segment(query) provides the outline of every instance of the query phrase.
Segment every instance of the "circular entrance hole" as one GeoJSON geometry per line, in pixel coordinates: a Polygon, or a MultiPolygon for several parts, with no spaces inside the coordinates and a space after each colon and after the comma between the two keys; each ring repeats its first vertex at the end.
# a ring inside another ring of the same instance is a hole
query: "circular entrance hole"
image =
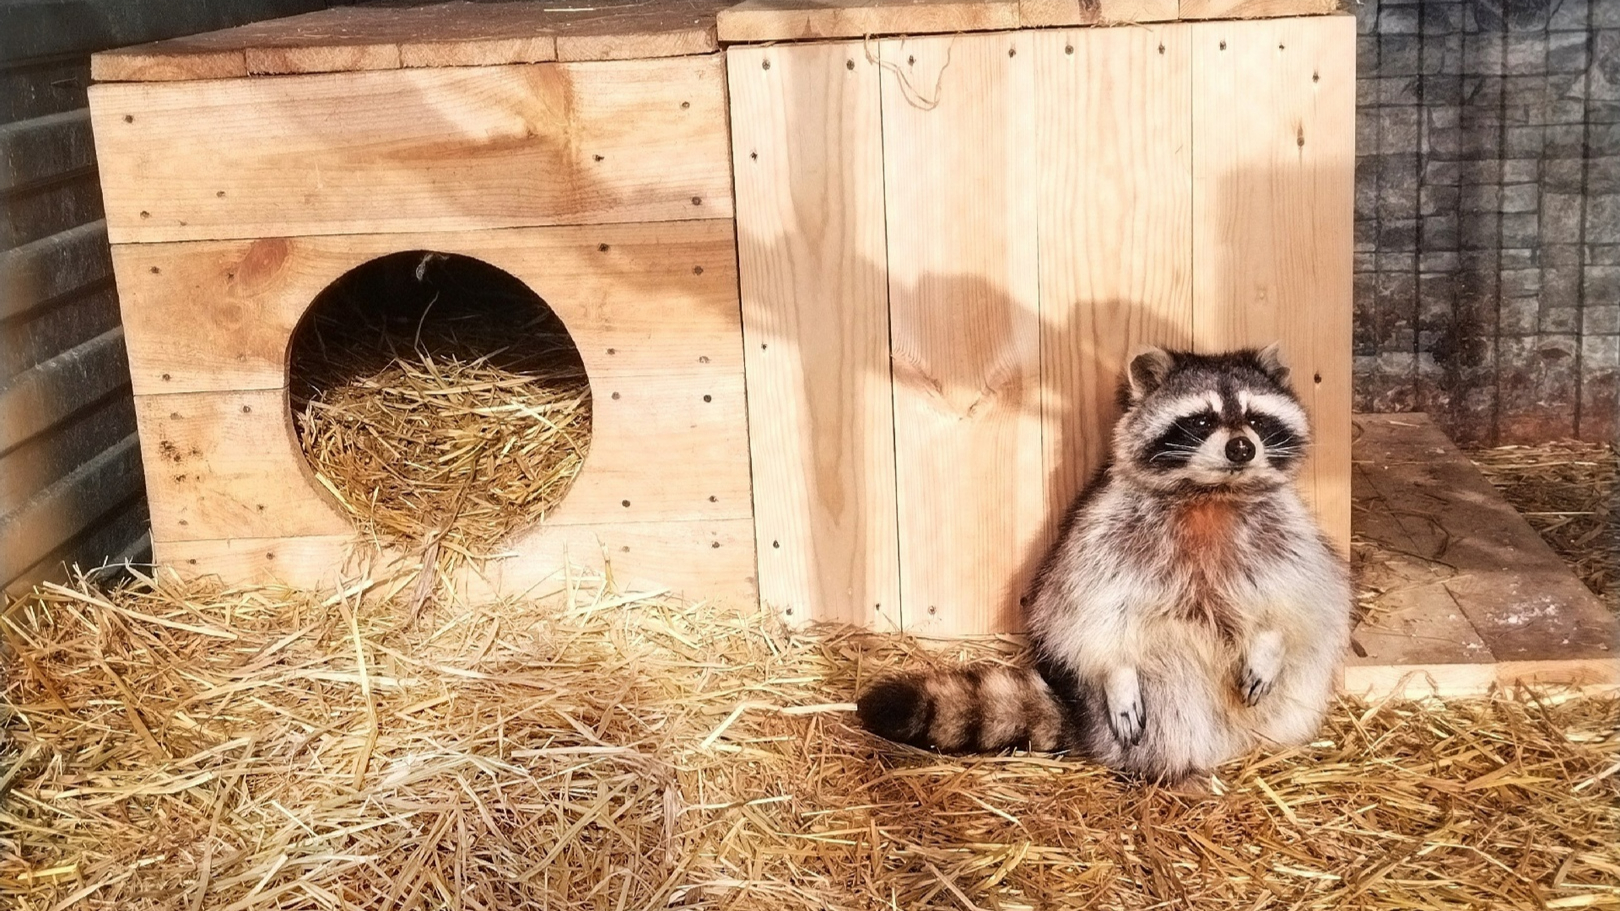
{"type": "Polygon", "coordinates": [[[411,250],[374,259],[341,276],[316,297],[292,336],[289,354],[290,399],[299,444],[318,481],[367,536],[395,545],[445,544],[453,551],[478,557],[494,553],[513,532],[538,523],[563,499],[582,465],[591,440],[591,393],[582,358],[561,320],[539,296],[515,276],[471,256],[411,250]]]}

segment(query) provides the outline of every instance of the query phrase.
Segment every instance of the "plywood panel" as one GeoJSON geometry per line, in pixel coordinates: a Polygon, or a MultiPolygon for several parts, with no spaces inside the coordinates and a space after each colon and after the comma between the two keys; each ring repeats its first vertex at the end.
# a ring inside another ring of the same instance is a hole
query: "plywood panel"
{"type": "Polygon", "coordinates": [[[718,14],[718,32],[721,42],[764,42],[840,38],[858,38],[875,35],[946,33],[1018,28],[1019,24],[1018,0],[867,0],[744,0],[718,14]]]}
{"type": "Polygon", "coordinates": [[[1036,209],[1032,34],[1014,33],[884,41],[882,91],[903,625],[925,636],[1007,630],[1017,626],[1017,598],[1038,551],[1045,516],[1039,373],[1040,341],[1035,237],[1036,209]]]}
{"type": "Polygon", "coordinates": [[[1108,455],[1109,429],[1117,417],[1116,392],[1133,346],[1146,343],[1185,347],[1192,339],[1192,166],[1189,29],[1183,26],[1047,31],[1033,35],[1036,103],[1035,132],[1039,174],[1038,219],[1042,366],[1049,515],[1059,516],[1108,455]]]}
{"type": "Polygon", "coordinates": [[[112,83],[91,87],[91,105],[110,237],[114,243],[416,231],[731,217],[722,60],[712,56],[657,60],[370,72],[194,83],[112,83]]]}
{"type": "Polygon", "coordinates": [[[390,253],[418,248],[473,256],[513,274],[543,298],[567,325],[593,379],[683,370],[699,377],[740,372],[742,361],[732,223],[713,221],[547,228],[420,235],[370,235],[114,246],[114,258],[136,394],[278,388],[286,384],[288,339],[311,302],[329,284],[355,266],[390,253]]]}
{"type": "MultiPolygon", "coordinates": [[[[296,443],[284,389],[136,396],[136,405],[156,542],[342,534],[353,529],[337,505],[319,489],[296,443]]],[[[591,447],[574,486],[547,522],[551,525],[745,518],[751,516],[743,381],[739,370],[728,375],[656,374],[593,380],[593,429],[591,447]]]]}
{"type": "Polygon", "coordinates": [[[790,617],[889,627],[900,618],[898,567],[879,82],[880,69],[857,41],[733,49],[728,54],[738,210],[738,237],[761,598],[790,617]]]}
{"type": "Polygon", "coordinates": [[[1193,48],[1194,280],[1196,346],[1208,350],[1281,341],[1297,390],[1311,415],[1316,435],[1314,454],[1305,467],[1300,486],[1340,549],[1348,549],[1350,496],[1351,274],[1354,144],[1355,22],[1349,15],[1307,18],[1191,24],[1193,48]]]}
{"type": "MultiPolygon", "coordinates": [[[[755,599],[752,529],[748,519],[659,523],[624,523],[546,528],[513,541],[509,556],[488,562],[479,570],[468,569],[458,578],[458,588],[468,597],[513,597],[555,591],[563,582],[564,565],[599,573],[610,572],[613,582],[622,590],[668,590],[690,599],[724,599],[747,603],[755,599]]],[[[413,568],[413,562],[402,554],[377,552],[353,534],[278,538],[240,538],[160,543],[155,547],[155,559],[184,578],[212,575],[237,585],[277,583],[318,590],[363,577],[381,578],[413,568]]]]}

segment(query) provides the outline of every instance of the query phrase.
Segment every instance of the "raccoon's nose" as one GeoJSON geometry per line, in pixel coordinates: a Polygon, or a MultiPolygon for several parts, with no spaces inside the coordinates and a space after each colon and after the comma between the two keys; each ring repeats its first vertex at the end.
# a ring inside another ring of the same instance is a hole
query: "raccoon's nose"
{"type": "Polygon", "coordinates": [[[1239,436],[1230,439],[1225,446],[1225,452],[1229,461],[1236,463],[1246,463],[1252,460],[1256,453],[1255,446],[1247,437],[1239,436]]]}

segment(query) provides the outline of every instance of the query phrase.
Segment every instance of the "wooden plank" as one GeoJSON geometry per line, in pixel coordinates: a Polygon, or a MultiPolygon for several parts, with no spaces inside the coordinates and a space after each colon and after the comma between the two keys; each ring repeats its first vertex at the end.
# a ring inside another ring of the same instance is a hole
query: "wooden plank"
{"type": "Polygon", "coordinates": [[[1354,148],[1355,22],[1350,16],[1299,19],[1214,22],[1193,24],[1193,234],[1195,345],[1204,350],[1279,342],[1316,433],[1313,454],[1303,469],[1300,487],[1330,536],[1347,552],[1350,520],[1351,267],[1354,148]]]}
{"type": "Polygon", "coordinates": [[[209,43],[206,34],[199,40],[182,38],[95,54],[91,58],[91,78],[97,82],[130,82],[198,80],[239,78],[249,75],[245,50],[240,48],[217,49],[209,43]]]}
{"type": "Polygon", "coordinates": [[[92,70],[97,81],[162,81],[430,67],[483,66],[538,62],[636,59],[705,54],[718,50],[714,18],[730,0],[680,0],[650,4],[640,0],[599,0],[588,5],[556,6],[534,3],[485,3],[461,2],[334,8],[212,33],[152,43],[95,55],[92,70]]]}
{"type": "Polygon", "coordinates": [[[555,34],[558,60],[601,60],[650,58],[713,53],[719,49],[717,34],[717,14],[731,5],[735,0],[663,0],[657,3],[647,3],[642,0],[622,0],[616,4],[581,4],[585,8],[567,13],[552,13],[558,20],[550,28],[555,34]]]}
{"type": "MultiPolygon", "coordinates": [[[[344,534],[352,524],[318,485],[296,442],[284,389],[265,389],[135,396],[156,541],[344,534]]],[[[622,376],[605,383],[593,378],[593,432],[585,463],[567,497],[547,521],[549,525],[597,524],[609,521],[665,521],[751,517],[743,380],[739,370],[730,374],[687,372],[622,376]]]]}
{"type": "Polygon", "coordinates": [[[1040,184],[1037,206],[1040,286],[1042,398],[1049,517],[1055,521],[1108,456],[1109,429],[1117,418],[1116,392],[1133,347],[1146,343],[1185,347],[1192,339],[1190,34],[1184,26],[1046,31],[1033,35],[1036,103],[1035,134],[1040,184]]]}
{"type": "Polygon", "coordinates": [[[1255,19],[1306,16],[1331,14],[1344,11],[1347,7],[1343,0],[1179,0],[1178,17],[1187,20],[1210,19],[1255,19]]]}
{"type": "Polygon", "coordinates": [[[1017,600],[1038,553],[1045,519],[1039,376],[1040,337],[1038,303],[1032,34],[1026,33],[889,40],[881,43],[883,130],[903,626],[926,636],[1006,631],[1019,625],[1017,600]]]}
{"type": "MultiPolygon", "coordinates": [[[[514,542],[510,556],[487,564],[480,573],[468,571],[457,583],[467,597],[513,597],[553,591],[561,585],[564,563],[591,572],[610,572],[615,585],[627,590],[667,590],[691,599],[723,599],[749,603],[755,601],[752,523],[747,519],[658,523],[614,523],[541,529],[514,542]]],[[[408,558],[394,553],[378,554],[352,534],[260,539],[248,538],[158,543],[155,548],[157,561],[183,578],[215,575],[232,585],[278,583],[316,590],[368,575],[375,579],[411,567],[408,558]]]]}
{"type": "Polygon", "coordinates": [[[1369,614],[1359,621],[1352,633],[1352,655],[1345,660],[1352,667],[1403,667],[1474,664],[1491,661],[1491,653],[1445,587],[1445,580],[1456,574],[1454,568],[1425,557],[1402,524],[1399,514],[1407,507],[1399,487],[1392,490],[1396,500],[1385,495],[1382,475],[1390,470],[1375,454],[1376,440],[1364,440],[1365,417],[1357,417],[1353,488],[1358,590],[1372,595],[1369,614]]]}
{"type": "Polygon", "coordinates": [[[1363,700],[1443,698],[1479,698],[1495,690],[1524,684],[1550,688],[1575,688],[1592,695],[1620,690],[1620,665],[1611,660],[1565,660],[1538,662],[1511,662],[1495,664],[1439,664],[1420,668],[1377,666],[1346,666],[1339,690],[1363,700]]]}
{"type": "Polygon", "coordinates": [[[718,13],[718,32],[721,42],[760,42],[867,37],[877,35],[916,35],[1011,29],[1019,27],[1018,0],[819,0],[744,0],[718,13]]]}
{"type": "Polygon", "coordinates": [[[738,218],[738,240],[761,599],[794,620],[826,620],[879,628],[896,626],[900,609],[884,208],[880,69],[857,41],[770,47],[732,48],[728,53],[738,218]]]}
{"type": "Polygon", "coordinates": [[[1620,625],[1537,533],[1506,503],[1477,470],[1426,417],[1393,416],[1380,421],[1361,416],[1356,419],[1364,431],[1356,459],[1369,461],[1368,471],[1384,498],[1399,505],[1397,515],[1421,557],[1455,569],[1442,583],[1484,641],[1496,661],[1532,661],[1607,657],[1620,639],[1620,625]]]}
{"type": "Polygon", "coordinates": [[[511,596],[555,589],[563,578],[563,566],[581,567],[591,572],[610,572],[614,583],[621,589],[647,591],[666,590],[685,598],[753,604],[760,600],[755,580],[755,552],[753,522],[747,518],[740,519],[645,523],[617,523],[543,528],[514,542],[515,555],[485,569],[484,578],[467,578],[469,597],[511,596]]]}
{"type": "Polygon", "coordinates": [[[658,60],[336,74],[192,84],[122,83],[93,86],[90,94],[110,237],[114,243],[393,232],[467,230],[538,225],[727,218],[732,215],[722,60],[715,56],[658,60]]]}
{"type": "Polygon", "coordinates": [[[1362,587],[1376,591],[1375,612],[1352,633],[1359,653],[1347,659],[1346,690],[1421,693],[1434,685],[1442,695],[1478,695],[1494,684],[1520,680],[1588,686],[1620,683],[1620,667],[1613,650],[1620,637],[1618,622],[1424,414],[1357,415],[1355,452],[1357,533],[1362,587]]]}
{"type": "Polygon", "coordinates": [[[1171,21],[1178,18],[1178,0],[1019,0],[1019,16],[1021,28],[1035,28],[1117,24],[1122,23],[1171,21]]]}
{"type": "Polygon", "coordinates": [[[253,390],[233,392],[135,396],[135,404],[155,542],[216,538],[228,536],[329,535],[352,533],[354,528],[331,497],[318,493],[312,471],[298,448],[284,390],[253,390]]]}
{"type": "Polygon", "coordinates": [[[371,235],[115,246],[113,251],[137,394],[281,388],[287,381],[289,338],[317,296],[331,283],[361,263],[402,250],[427,249],[475,257],[511,273],[542,297],[568,328],[593,379],[683,371],[700,378],[738,374],[742,366],[733,229],[730,221],[712,221],[546,228],[425,235],[371,235]]]}

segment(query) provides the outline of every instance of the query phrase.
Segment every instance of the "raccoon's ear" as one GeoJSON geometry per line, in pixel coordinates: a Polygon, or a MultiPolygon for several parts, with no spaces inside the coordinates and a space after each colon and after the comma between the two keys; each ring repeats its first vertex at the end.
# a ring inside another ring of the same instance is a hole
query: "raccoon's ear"
{"type": "Polygon", "coordinates": [[[1282,343],[1278,341],[1266,346],[1257,353],[1257,359],[1264,372],[1280,385],[1287,383],[1290,373],[1289,368],[1282,363],[1280,352],[1282,343]]]}
{"type": "Polygon", "coordinates": [[[1132,356],[1127,372],[1131,402],[1138,402],[1157,389],[1168,375],[1173,365],[1173,356],[1164,349],[1150,346],[1140,350],[1132,356]]]}

